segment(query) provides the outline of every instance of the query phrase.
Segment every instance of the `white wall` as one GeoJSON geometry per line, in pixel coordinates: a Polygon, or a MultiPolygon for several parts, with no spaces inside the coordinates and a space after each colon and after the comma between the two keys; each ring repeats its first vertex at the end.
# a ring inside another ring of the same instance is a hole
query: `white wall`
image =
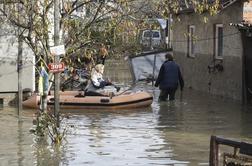
{"type": "MultiPolygon", "coordinates": [[[[3,35],[3,33],[0,37],[0,92],[14,92],[18,91],[18,81],[17,64],[17,60],[18,46],[17,39],[15,36],[11,35],[3,35]]],[[[29,88],[33,90],[34,92],[35,88],[35,76],[34,59],[35,59],[30,49],[24,44],[23,55],[23,74],[22,85],[23,89],[25,88],[29,88]]]]}

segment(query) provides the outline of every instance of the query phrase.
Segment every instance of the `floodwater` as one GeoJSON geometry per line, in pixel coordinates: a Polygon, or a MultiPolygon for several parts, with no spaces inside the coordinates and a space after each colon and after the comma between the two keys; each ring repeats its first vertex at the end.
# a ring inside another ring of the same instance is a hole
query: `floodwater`
{"type": "MultiPolygon", "coordinates": [[[[94,110],[73,112],[68,114],[69,118],[64,121],[61,127],[67,127],[67,132],[63,144],[59,147],[52,146],[49,140],[38,139],[28,131],[32,128],[32,117],[35,110],[23,110],[18,117],[16,108],[6,107],[0,111],[0,166],[42,166],[46,165],[51,166],[81,166],[85,165],[90,166],[156,166],[160,165],[164,166],[187,166],[208,165],[209,153],[210,136],[215,135],[240,141],[252,142],[252,108],[248,106],[243,106],[238,102],[186,89],[183,93],[177,92],[175,102],[157,102],[159,90],[146,83],[140,83],[133,90],[145,90],[153,94],[154,98],[153,104],[149,108],[145,108],[137,110],[111,111],[100,111],[94,110]]],[[[127,76],[123,75],[124,80],[127,76]]],[[[122,75],[118,74],[117,77],[122,75]]]]}
{"type": "Polygon", "coordinates": [[[50,141],[40,140],[39,142],[33,134],[29,133],[29,130],[32,126],[32,115],[34,111],[30,110],[23,110],[18,118],[16,108],[5,108],[0,111],[0,166],[12,166],[49,165],[55,166],[70,165],[79,166],[84,165],[93,166],[123,166],[127,165],[132,166],[145,166],[158,165],[183,166],[208,165],[209,149],[209,141],[211,135],[215,135],[240,141],[252,142],[252,112],[251,108],[243,106],[236,102],[231,100],[227,100],[186,89],[182,97],[178,91],[177,95],[177,100],[174,102],[157,102],[159,90],[147,85],[140,85],[135,88],[147,90],[154,95],[154,101],[151,107],[139,110],[111,111],[87,111],[69,114],[69,119],[66,119],[64,126],[68,126],[68,131],[64,143],[58,148],[51,146],[50,141]]]}

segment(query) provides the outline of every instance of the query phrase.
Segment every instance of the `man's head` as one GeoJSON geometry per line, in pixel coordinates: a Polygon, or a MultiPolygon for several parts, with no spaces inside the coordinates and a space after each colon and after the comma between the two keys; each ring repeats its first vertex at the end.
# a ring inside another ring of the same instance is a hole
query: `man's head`
{"type": "Polygon", "coordinates": [[[173,61],[173,55],[169,53],[168,52],[165,56],[165,58],[169,61],[173,61]]]}

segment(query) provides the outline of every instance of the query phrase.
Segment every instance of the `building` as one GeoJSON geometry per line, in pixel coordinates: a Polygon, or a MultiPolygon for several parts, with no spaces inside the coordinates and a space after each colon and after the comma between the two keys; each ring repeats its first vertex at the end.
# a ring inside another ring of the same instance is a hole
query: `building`
{"type": "Polygon", "coordinates": [[[247,77],[252,77],[252,76],[245,76],[245,64],[243,52],[243,45],[241,32],[234,26],[230,26],[234,23],[239,23],[246,19],[250,19],[251,7],[248,7],[251,3],[246,3],[242,0],[220,0],[221,7],[218,13],[211,17],[208,12],[200,14],[194,13],[191,9],[183,10],[173,18],[173,37],[172,44],[174,55],[176,60],[181,66],[185,81],[185,85],[190,88],[204,92],[225,97],[231,98],[236,100],[245,101],[247,91],[246,83],[247,77]]]}
{"type": "MultiPolygon", "coordinates": [[[[4,18],[0,16],[1,21],[2,23],[0,27],[0,102],[6,105],[14,98],[18,91],[18,62],[17,64],[18,58],[18,44],[17,31],[14,27],[10,26],[6,20],[4,22],[4,18]]],[[[35,61],[35,58],[32,52],[27,45],[23,42],[22,57],[22,64],[23,62],[22,69],[22,89],[29,89],[33,91],[35,90],[35,69],[34,65],[35,61]]],[[[0,6],[1,8],[4,6],[0,6]]]]}

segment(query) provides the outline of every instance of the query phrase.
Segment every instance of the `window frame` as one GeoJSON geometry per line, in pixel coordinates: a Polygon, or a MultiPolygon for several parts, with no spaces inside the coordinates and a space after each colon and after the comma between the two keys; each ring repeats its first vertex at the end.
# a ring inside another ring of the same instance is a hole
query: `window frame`
{"type": "Polygon", "coordinates": [[[215,24],[214,28],[215,26],[214,41],[214,58],[217,59],[223,59],[223,49],[224,43],[223,45],[224,41],[223,38],[224,34],[223,36],[224,32],[224,28],[223,24],[215,24]],[[219,35],[220,31],[218,30],[222,29],[222,34],[221,38],[220,37],[219,35]],[[221,41],[221,42],[220,44],[220,39],[222,40],[221,41]],[[220,52],[221,50],[221,54],[220,52]],[[221,43],[221,46],[220,45],[221,43]]]}

